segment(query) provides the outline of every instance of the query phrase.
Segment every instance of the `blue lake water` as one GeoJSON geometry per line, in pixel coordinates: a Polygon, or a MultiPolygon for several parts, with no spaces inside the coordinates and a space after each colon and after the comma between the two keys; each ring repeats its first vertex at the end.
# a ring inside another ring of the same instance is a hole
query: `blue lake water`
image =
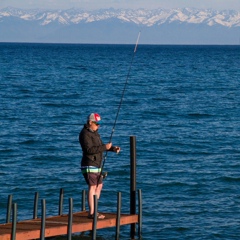
{"type": "MultiPolygon", "coordinates": [[[[137,188],[142,190],[143,198],[143,239],[239,239],[240,231],[240,52],[240,46],[169,46],[139,45],[133,63],[113,137],[113,144],[120,145],[122,150],[120,154],[109,153],[105,165],[105,170],[109,172],[99,204],[99,211],[116,212],[117,193],[122,191],[122,212],[129,212],[130,151],[129,146],[129,136],[136,136],[137,144],[137,188]]],[[[103,124],[99,129],[104,142],[108,142],[116,115],[135,45],[89,45],[0,43],[0,136],[0,222],[5,223],[8,194],[13,194],[13,201],[18,204],[18,220],[32,219],[34,193],[39,192],[40,199],[46,199],[47,216],[57,215],[58,211],[59,188],[64,188],[64,212],[68,213],[68,198],[73,197],[74,211],[81,211],[81,191],[87,188],[79,169],[81,151],[78,141],[78,135],[89,113],[96,112],[102,116],[103,124]]],[[[98,239],[114,239],[115,228],[97,231],[98,239]]],[[[121,230],[121,239],[128,239],[130,226],[123,226],[121,230]]]]}

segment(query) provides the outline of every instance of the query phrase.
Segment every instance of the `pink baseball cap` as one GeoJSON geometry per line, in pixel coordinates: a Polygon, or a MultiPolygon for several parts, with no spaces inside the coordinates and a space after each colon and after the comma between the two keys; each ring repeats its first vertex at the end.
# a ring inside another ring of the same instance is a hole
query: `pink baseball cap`
{"type": "Polygon", "coordinates": [[[96,124],[101,124],[101,118],[99,114],[97,113],[91,113],[88,117],[88,121],[92,121],[98,123],[96,124]]]}

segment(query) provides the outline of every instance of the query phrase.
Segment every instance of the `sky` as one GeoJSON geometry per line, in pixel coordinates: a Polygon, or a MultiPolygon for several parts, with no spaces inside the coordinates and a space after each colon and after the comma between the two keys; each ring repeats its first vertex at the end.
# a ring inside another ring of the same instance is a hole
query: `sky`
{"type": "Polygon", "coordinates": [[[36,8],[47,9],[56,9],[63,10],[73,8],[79,8],[85,10],[91,10],[107,8],[117,8],[115,9],[123,8],[127,8],[135,9],[142,8],[149,9],[164,8],[166,9],[191,7],[203,9],[226,10],[230,9],[240,11],[240,0],[0,0],[0,9],[7,7],[12,7],[24,9],[32,9],[36,8]]]}

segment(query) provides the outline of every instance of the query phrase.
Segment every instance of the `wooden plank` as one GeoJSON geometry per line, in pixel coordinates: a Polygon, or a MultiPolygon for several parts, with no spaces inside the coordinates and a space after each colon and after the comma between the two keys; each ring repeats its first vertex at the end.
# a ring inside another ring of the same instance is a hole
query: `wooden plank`
{"type": "MultiPolygon", "coordinates": [[[[16,240],[25,240],[36,239],[40,237],[41,219],[35,219],[31,220],[22,221],[17,223],[16,234],[16,240]]],[[[61,216],[55,216],[46,218],[45,237],[50,237],[62,235],[67,235],[68,215],[63,215],[61,216]]],[[[73,216],[72,233],[83,232],[92,230],[93,224],[93,219],[88,219],[87,214],[89,214],[85,211],[83,212],[74,213],[73,216]]],[[[105,219],[99,219],[97,223],[97,229],[107,228],[116,226],[116,221],[117,215],[114,213],[102,213],[105,215],[105,219]]],[[[10,240],[11,236],[11,232],[12,224],[10,223],[8,224],[0,224],[0,240],[10,240]]],[[[138,222],[138,215],[121,214],[120,225],[124,225],[138,222]]]]}

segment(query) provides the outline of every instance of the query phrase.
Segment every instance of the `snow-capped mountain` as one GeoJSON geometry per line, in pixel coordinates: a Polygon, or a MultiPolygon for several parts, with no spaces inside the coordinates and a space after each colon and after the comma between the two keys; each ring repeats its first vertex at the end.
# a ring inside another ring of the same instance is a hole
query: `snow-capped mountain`
{"type": "Polygon", "coordinates": [[[85,11],[74,9],[58,11],[28,10],[24,10],[12,8],[6,8],[1,10],[0,11],[0,19],[2,20],[7,17],[14,17],[28,21],[38,21],[42,25],[46,25],[52,22],[57,22],[64,25],[74,24],[78,24],[82,22],[86,23],[106,20],[111,19],[118,19],[124,22],[133,23],[150,27],[154,25],[160,25],[165,23],[180,22],[198,24],[203,23],[210,26],[215,25],[220,25],[228,27],[240,27],[240,12],[236,11],[217,11],[193,9],[188,8],[182,9],[176,9],[166,10],[162,9],[152,10],[146,10],[142,9],[136,10],[118,10],[110,9],[95,11],[85,11]]]}
{"type": "Polygon", "coordinates": [[[40,9],[28,10],[18,9],[9,7],[0,10],[0,41],[7,41],[66,42],[113,43],[128,43],[135,32],[140,29],[148,34],[143,39],[144,43],[180,43],[178,44],[187,43],[204,44],[221,43],[222,36],[222,43],[228,44],[239,43],[240,31],[240,12],[232,10],[220,11],[187,8],[181,9],[160,9],[152,10],[140,9],[136,10],[126,9],[105,9],[94,11],[85,11],[77,9],[61,10],[38,10],[40,9]],[[210,42],[209,33],[212,39],[210,42]],[[229,38],[233,38],[231,43],[229,38]],[[226,39],[226,33],[228,40],[226,39]]]}

